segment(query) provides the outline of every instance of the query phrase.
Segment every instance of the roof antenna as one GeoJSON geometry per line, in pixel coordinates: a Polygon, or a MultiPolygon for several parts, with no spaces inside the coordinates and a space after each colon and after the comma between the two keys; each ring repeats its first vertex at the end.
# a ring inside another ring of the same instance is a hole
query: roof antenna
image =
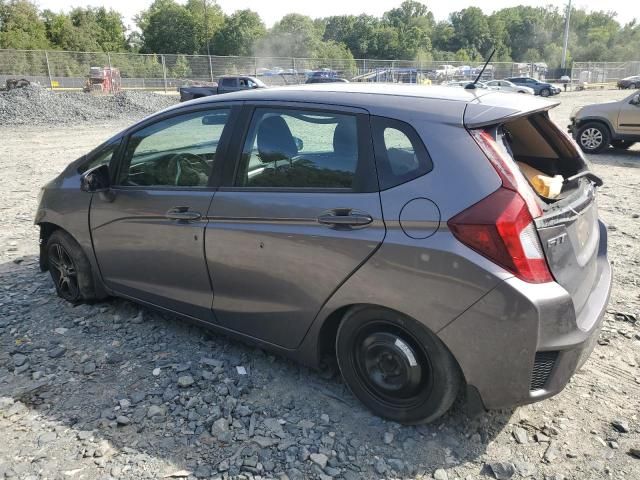
{"type": "Polygon", "coordinates": [[[472,90],[477,88],[476,85],[479,80],[484,72],[487,66],[495,53],[496,49],[494,48],[481,70],[474,81],[468,84],[463,88],[467,89],[471,89],[472,90]]]}

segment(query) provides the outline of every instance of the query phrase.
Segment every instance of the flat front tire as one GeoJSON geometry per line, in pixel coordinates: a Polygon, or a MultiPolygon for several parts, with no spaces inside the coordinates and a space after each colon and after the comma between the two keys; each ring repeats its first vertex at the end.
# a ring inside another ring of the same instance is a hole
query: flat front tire
{"type": "Polygon", "coordinates": [[[585,153],[599,153],[605,150],[610,145],[610,136],[608,128],[601,123],[591,122],[580,127],[577,133],[577,142],[585,153]]]}
{"type": "Polygon", "coordinates": [[[90,264],[79,244],[67,233],[61,230],[57,230],[52,233],[47,242],[47,265],[58,295],[65,300],[74,304],[95,299],[95,291],[90,264]]]}
{"type": "Polygon", "coordinates": [[[395,311],[380,307],[357,307],[347,313],[339,326],[336,341],[337,361],[344,380],[355,396],[377,415],[404,424],[426,423],[435,420],[448,410],[456,398],[462,382],[462,376],[457,363],[444,344],[434,335],[416,321],[395,311]]]}

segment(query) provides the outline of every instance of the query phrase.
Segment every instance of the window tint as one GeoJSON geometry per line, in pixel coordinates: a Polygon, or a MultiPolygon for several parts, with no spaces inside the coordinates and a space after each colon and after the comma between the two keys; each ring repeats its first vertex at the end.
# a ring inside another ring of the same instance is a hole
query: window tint
{"type": "Polygon", "coordinates": [[[206,186],[216,154],[217,148],[230,111],[228,108],[190,113],[177,116],[159,122],[133,133],[129,139],[122,168],[119,176],[120,184],[128,186],[206,186]]]}
{"type": "Polygon", "coordinates": [[[107,145],[92,155],[90,159],[86,162],[81,165],[78,169],[78,173],[83,173],[88,170],[101,165],[108,165],[111,161],[114,154],[120,145],[120,141],[107,145]]]}
{"type": "Polygon", "coordinates": [[[427,173],[432,170],[432,163],[424,146],[416,132],[409,124],[396,120],[379,117],[372,117],[372,122],[375,153],[378,170],[380,188],[384,190],[411,180],[427,173]]]}
{"type": "Polygon", "coordinates": [[[287,109],[256,109],[251,124],[244,146],[242,158],[236,176],[235,186],[259,187],[306,188],[352,188],[358,161],[358,146],[357,119],[354,115],[287,109]]]}

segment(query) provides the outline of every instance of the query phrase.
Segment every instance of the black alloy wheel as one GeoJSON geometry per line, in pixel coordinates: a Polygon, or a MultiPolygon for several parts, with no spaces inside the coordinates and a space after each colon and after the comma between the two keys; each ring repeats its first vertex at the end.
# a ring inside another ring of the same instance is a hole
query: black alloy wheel
{"type": "Polygon", "coordinates": [[[60,243],[54,243],[49,246],[48,256],[50,272],[59,295],[66,300],[70,302],[77,302],[80,298],[80,290],[78,282],[77,268],[71,256],[64,246],[60,243]]]}

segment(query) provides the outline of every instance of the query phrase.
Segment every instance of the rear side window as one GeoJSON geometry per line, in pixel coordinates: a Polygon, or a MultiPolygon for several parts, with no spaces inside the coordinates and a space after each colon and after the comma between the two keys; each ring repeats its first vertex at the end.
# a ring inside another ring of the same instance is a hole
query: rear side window
{"type": "Polygon", "coordinates": [[[355,115],[318,111],[290,109],[273,109],[257,108],[255,112],[244,146],[242,158],[237,171],[235,185],[240,187],[353,189],[359,157],[358,127],[355,115]]]}
{"type": "Polygon", "coordinates": [[[431,160],[424,145],[415,131],[410,125],[402,121],[380,117],[371,117],[372,130],[377,168],[379,177],[380,189],[384,190],[412,180],[429,172],[433,167],[431,160]]]}
{"type": "Polygon", "coordinates": [[[236,85],[236,79],[234,78],[222,78],[220,84],[224,87],[235,87],[236,85]]]}

